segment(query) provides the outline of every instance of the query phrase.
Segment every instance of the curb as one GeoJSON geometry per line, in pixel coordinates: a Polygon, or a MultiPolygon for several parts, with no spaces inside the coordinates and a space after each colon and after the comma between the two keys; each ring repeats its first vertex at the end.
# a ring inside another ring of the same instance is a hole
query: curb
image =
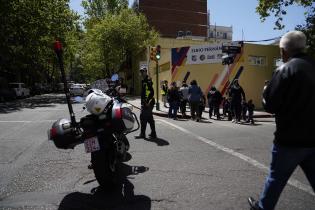
{"type": "MultiPolygon", "coordinates": [[[[274,114],[264,113],[263,111],[263,113],[254,115],[253,118],[274,118],[274,114]]],[[[153,111],[153,115],[159,116],[162,117],[168,117],[168,112],[158,111],[154,108],[153,111]]],[[[132,103],[130,103],[133,107],[139,110],[140,110],[142,109],[138,106],[132,103]]],[[[190,118],[190,115],[187,115],[186,118],[190,118]]],[[[177,117],[182,117],[181,115],[177,115],[177,117]]]]}
{"type": "MultiPolygon", "coordinates": [[[[263,114],[259,115],[254,115],[253,118],[274,118],[274,115],[270,114],[263,114]]],[[[156,112],[153,111],[153,115],[159,116],[162,117],[168,117],[168,113],[164,113],[156,112]]],[[[186,118],[189,119],[190,119],[190,115],[187,115],[186,118]]],[[[183,118],[182,117],[181,115],[177,115],[177,117],[183,118]]]]}

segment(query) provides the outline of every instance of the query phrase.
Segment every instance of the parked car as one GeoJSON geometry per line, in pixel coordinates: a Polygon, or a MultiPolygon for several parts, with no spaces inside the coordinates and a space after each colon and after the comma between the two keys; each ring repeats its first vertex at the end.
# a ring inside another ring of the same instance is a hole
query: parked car
{"type": "Polygon", "coordinates": [[[2,102],[14,100],[16,99],[16,94],[14,90],[10,88],[1,88],[0,91],[0,102],[2,102]]]}
{"type": "Polygon", "coordinates": [[[70,95],[75,96],[79,96],[77,95],[82,96],[83,96],[83,95],[85,91],[85,87],[84,89],[83,85],[79,84],[73,84],[72,86],[71,84],[69,91],[70,91],[70,95]]]}
{"type": "Polygon", "coordinates": [[[17,97],[29,97],[30,95],[30,89],[26,87],[24,83],[9,83],[9,88],[12,88],[15,92],[17,97]]]}

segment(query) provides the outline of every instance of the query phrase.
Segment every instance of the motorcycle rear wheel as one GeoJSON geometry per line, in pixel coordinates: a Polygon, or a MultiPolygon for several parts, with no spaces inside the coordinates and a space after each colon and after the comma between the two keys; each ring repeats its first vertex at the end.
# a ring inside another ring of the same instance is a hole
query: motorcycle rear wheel
{"type": "Polygon", "coordinates": [[[96,179],[101,187],[106,189],[107,188],[111,188],[113,187],[115,183],[116,165],[116,160],[112,150],[101,150],[96,152],[91,153],[91,158],[92,166],[95,176],[96,179]]]}

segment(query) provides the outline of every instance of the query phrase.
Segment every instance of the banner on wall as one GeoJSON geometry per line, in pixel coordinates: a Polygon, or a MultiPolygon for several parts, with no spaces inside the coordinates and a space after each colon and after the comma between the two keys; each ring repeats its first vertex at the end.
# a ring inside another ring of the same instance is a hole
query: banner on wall
{"type": "Polygon", "coordinates": [[[187,60],[186,64],[198,64],[217,63],[221,63],[222,61],[222,45],[214,44],[216,45],[209,45],[195,46],[191,46],[187,54],[187,60]]]}
{"type": "Polygon", "coordinates": [[[179,63],[178,60],[180,60],[180,65],[187,64],[202,64],[217,63],[221,63],[222,61],[222,45],[220,44],[214,44],[212,45],[208,45],[194,46],[179,48],[173,48],[172,51],[172,65],[177,65],[177,67],[179,63]],[[185,58],[187,59],[182,59],[185,58]]]}

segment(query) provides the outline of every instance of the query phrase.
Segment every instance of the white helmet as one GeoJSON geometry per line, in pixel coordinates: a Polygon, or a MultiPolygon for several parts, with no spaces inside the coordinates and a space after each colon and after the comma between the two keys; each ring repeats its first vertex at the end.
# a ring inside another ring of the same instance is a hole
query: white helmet
{"type": "Polygon", "coordinates": [[[109,96],[103,93],[99,92],[91,92],[86,98],[86,105],[87,111],[91,113],[91,114],[100,115],[105,110],[112,100],[109,96]]]}

